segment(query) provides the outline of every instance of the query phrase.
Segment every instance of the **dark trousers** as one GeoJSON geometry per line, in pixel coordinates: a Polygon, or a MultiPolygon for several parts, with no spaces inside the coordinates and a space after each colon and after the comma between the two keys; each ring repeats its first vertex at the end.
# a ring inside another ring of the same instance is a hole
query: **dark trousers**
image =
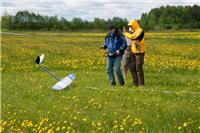
{"type": "Polygon", "coordinates": [[[144,73],[143,69],[144,59],[144,53],[139,53],[137,54],[132,54],[131,57],[131,65],[130,69],[133,80],[133,84],[136,86],[144,85],[144,73]]]}

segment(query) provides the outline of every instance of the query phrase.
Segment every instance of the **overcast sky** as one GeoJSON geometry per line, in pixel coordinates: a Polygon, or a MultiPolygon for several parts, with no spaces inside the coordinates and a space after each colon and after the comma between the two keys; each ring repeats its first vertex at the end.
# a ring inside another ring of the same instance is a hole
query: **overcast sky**
{"type": "Polygon", "coordinates": [[[39,13],[39,14],[52,16],[53,15],[58,15],[58,17],[63,17],[69,20],[70,20],[75,17],[79,17],[83,19],[92,20],[96,17],[107,19],[107,18],[111,18],[116,16],[119,17],[126,18],[129,20],[133,18],[137,18],[138,19],[140,18],[142,13],[147,12],[148,12],[153,8],[168,5],[193,5],[195,4],[200,5],[200,0],[127,0],[123,2],[123,0],[1,0],[1,11],[2,9],[1,15],[6,11],[10,14],[14,15],[18,11],[26,10],[31,11],[35,13],[39,13]]]}

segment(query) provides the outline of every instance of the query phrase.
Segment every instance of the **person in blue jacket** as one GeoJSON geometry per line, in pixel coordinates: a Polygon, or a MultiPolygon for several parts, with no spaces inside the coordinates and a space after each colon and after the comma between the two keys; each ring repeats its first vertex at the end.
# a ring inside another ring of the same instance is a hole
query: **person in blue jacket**
{"type": "Polygon", "coordinates": [[[110,84],[111,86],[115,86],[116,84],[114,74],[114,69],[116,70],[116,74],[118,78],[119,84],[123,86],[125,84],[123,76],[121,70],[121,63],[122,57],[127,46],[127,45],[124,35],[120,33],[118,29],[112,25],[109,25],[108,30],[109,28],[109,33],[106,35],[103,48],[106,49],[107,49],[107,71],[109,79],[110,84]]]}

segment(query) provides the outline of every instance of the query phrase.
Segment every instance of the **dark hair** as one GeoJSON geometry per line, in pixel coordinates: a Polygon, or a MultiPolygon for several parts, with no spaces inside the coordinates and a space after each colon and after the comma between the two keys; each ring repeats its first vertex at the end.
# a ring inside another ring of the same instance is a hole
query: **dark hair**
{"type": "MultiPolygon", "coordinates": [[[[123,36],[121,32],[115,27],[113,28],[115,28],[115,32],[114,32],[113,36],[116,37],[117,40],[121,38],[121,36],[123,36]]],[[[107,38],[111,35],[109,31],[105,38],[107,38]]]]}
{"type": "Polygon", "coordinates": [[[116,39],[120,39],[121,35],[120,31],[118,30],[120,29],[115,28],[115,33],[112,35],[118,38],[116,39]]]}
{"type": "Polygon", "coordinates": [[[110,30],[112,29],[115,28],[115,26],[111,24],[108,26],[109,31],[110,30]]]}

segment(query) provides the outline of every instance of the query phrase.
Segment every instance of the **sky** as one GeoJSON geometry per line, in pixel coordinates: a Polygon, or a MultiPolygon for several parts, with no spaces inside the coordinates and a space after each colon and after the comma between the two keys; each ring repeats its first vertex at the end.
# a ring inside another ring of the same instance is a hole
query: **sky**
{"type": "Polygon", "coordinates": [[[16,15],[16,12],[26,10],[43,15],[53,16],[56,15],[59,17],[63,17],[67,19],[68,20],[70,20],[75,17],[79,17],[90,21],[94,19],[95,17],[107,19],[110,18],[117,17],[128,18],[126,19],[130,20],[133,18],[139,19],[143,13],[149,12],[152,8],[169,5],[176,5],[176,6],[180,5],[184,6],[187,5],[191,5],[191,6],[195,4],[200,5],[200,0],[123,0],[69,0],[16,0],[1,0],[0,6],[1,10],[1,15],[7,12],[12,15],[16,15]]]}

